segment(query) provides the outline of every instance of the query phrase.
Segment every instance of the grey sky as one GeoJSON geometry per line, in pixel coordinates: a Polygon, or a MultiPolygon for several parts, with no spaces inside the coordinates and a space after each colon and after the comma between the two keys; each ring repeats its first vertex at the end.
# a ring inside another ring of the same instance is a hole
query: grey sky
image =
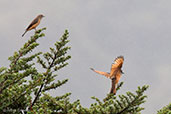
{"type": "Polygon", "coordinates": [[[54,43],[63,33],[65,29],[68,29],[70,33],[70,44],[72,48],[70,52],[72,58],[69,62],[69,66],[59,72],[59,79],[69,78],[69,82],[62,87],[54,91],[53,95],[60,95],[67,92],[72,92],[71,99],[73,101],[80,98],[82,104],[87,107],[94,102],[90,97],[95,96],[102,99],[109,92],[111,84],[110,80],[91,71],[89,68],[92,67],[99,70],[105,71],[109,71],[111,64],[116,57],[122,54],[125,58],[123,69],[125,73],[121,79],[124,83],[123,87],[117,94],[123,94],[128,91],[135,91],[138,86],[142,86],[146,84],[150,85],[150,87],[146,93],[148,96],[147,102],[143,105],[145,109],[142,114],[149,114],[154,113],[162,107],[169,104],[171,94],[170,90],[171,80],[171,54],[170,50],[171,34],[170,30],[171,26],[171,1],[169,0],[107,0],[55,0],[31,0],[27,1],[21,0],[0,0],[0,32],[1,30],[0,36],[1,40],[0,45],[1,60],[0,65],[5,67],[9,63],[7,59],[15,51],[19,49],[29,37],[35,31],[30,31],[22,38],[21,36],[28,24],[39,14],[43,14],[46,16],[42,21],[38,28],[47,27],[47,30],[45,31],[46,37],[39,40],[40,46],[35,50],[46,52],[50,46],[52,47],[54,43]]]}

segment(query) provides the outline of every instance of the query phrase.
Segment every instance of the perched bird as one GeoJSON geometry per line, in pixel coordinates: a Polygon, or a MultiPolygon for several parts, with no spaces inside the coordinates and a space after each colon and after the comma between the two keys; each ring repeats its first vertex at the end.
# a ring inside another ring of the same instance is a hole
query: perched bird
{"type": "Polygon", "coordinates": [[[106,72],[99,71],[95,70],[92,68],[90,68],[90,69],[99,74],[106,76],[106,77],[111,79],[112,81],[112,85],[110,93],[112,93],[116,94],[116,87],[120,79],[121,75],[122,73],[123,75],[123,71],[121,69],[124,61],[124,57],[122,56],[118,56],[115,60],[113,64],[112,63],[110,73],[106,72]]]}
{"type": "Polygon", "coordinates": [[[40,23],[41,20],[44,16],[41,14],[37,16],[31,23],[27,28],[23,34],[22,37],[24,36],[26,32],[31,30],[34,29],[36,30],[36,28],[40,23]]]}

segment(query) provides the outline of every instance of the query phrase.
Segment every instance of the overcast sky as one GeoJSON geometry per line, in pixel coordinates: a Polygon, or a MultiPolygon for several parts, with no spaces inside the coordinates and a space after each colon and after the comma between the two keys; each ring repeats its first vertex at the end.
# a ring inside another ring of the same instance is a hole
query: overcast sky
{"type": "Polygon", "coordinates": [[[17,51],[29,38],[29,36],[33,35],[34,31],[30,31],[22,38],[21,36],[26,28],[35,17],[39,14],[45,15],[38,28],[48,27],[46,31],[45,30],[46,37],[39,39],[40,46],[34,50],[46,52],[51,47],[52,47],[55,41],[59,40],[65,29],[69,30],[70,33],[69,38],[70,42],[69,44],[72,48],[69,54],[73,57],[69,61],[69,66],[60,71],[58,79],[63,79],[68,78],[69,82],[62,87],[52,92],[53,95],[60,95],[67,92],[72,92],[71,101],[74,101],[80,99],[83,106],[89,107],[90,104],[94,102],[90,97],[93,96],[103,99],[109,91],[111,85],[110,80],[91,71],[89,68],[92,67],[98,70],[109,71],[112,62],[117,56],[122,55],[125,57],[123,68],[124,74],[120,80],[125,82],[121,90],[116,94],[124,94],[128,91],[134,92],[138,86],[149,85],[150,87],[146,93],[148,97],[147,102],[143,105],[146,109],[141,113],[146,114],[154,114],[164,106],[168,105],[171,101],[170,97],[171,95],[171,40],[171,0],[99,0],[26,0],[28,1],[20,0],[0,0],[0,36],[1,40],[0,45],[0,66],[8,66],[9,62],[8,57],[12,55],[14,51],[17,51]]]}

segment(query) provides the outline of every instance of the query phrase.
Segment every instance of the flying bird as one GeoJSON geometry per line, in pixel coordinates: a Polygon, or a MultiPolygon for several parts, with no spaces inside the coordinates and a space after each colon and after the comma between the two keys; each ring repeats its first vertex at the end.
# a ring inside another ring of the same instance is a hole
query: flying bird
{"type": "Polygon", "coordinates": [[[36,28],[40,23],[41,20],[44,16],[41,14],[37,16],[26,29],[22,36],[23,37],[27,31],[29,31],[33,29],[37,30],[36,29],[36,28]]]}
{"type": "Polygon", "coordinates": [[[111,68],[110,73],[106,72],[102,72],[102,71],[95,70],[92,68],[90,68],[91,70],[99,74],[106,76],[106,77],[111,79],[112,83],[112,85],[110,93],[116,94],[116,87],[120,79],[121,75],[122,74],[123,74],[122,68],[121,70],[124,61],[124,57],[122,56],[118,56],[114,61],[114,62],[111,66],[111,68]]]}

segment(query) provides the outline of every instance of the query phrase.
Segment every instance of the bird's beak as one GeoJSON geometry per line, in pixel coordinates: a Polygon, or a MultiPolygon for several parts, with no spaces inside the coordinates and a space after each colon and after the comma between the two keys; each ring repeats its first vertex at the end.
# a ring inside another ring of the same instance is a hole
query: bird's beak
{"type": "Polygon", "coordinates": [[[121,73],[124,74],[124,73],[121,69],[121,73]]]}

